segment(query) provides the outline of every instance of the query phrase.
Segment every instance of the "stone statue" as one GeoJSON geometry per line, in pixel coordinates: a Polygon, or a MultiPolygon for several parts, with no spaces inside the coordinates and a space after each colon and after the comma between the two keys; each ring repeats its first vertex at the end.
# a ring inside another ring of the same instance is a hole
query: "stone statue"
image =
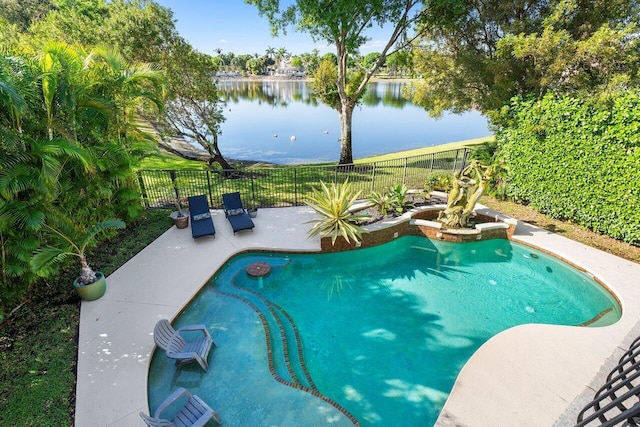
{"type": "Polygon", "coordinates": [[[451,228],[462,228],[471,227],[470,218],[476,203],[482,195],[491,180],[493,173],[492,168],[483,166],[477,160],[473,160],[467,167],[460,171],[454,172],[453,186],[449,194],[447,202],[447,208],[439,214],[438,221],[451,228]]]}

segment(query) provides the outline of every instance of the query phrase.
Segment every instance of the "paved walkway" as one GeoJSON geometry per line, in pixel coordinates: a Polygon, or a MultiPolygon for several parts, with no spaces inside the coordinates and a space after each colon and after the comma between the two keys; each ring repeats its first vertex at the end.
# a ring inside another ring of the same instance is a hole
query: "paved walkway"
{"type": "MultiPolygon", "coordinates": [[[[158,318],[174,318],[181,309],[224,262],[236,252],[248,249],[272,248],[301,251],[319,251],[319,239],[307,239],[308,222],[315,215],[308,207],[294,208],[261,209],[257,218],[255,231],[233,234],[223,212],[215,210],[212,215],[216,226],[216,237],[193,240],[189,229],[179,230],[173,227],[110,276],[106,295],[98,301],[82,303],[80,329],[76,399],[76,427],[122,426],[143,426],[138,412],[147,411],[147,374],[153,347],[152,330],[158,318]]],[[[636,324],[640,316],[640,266],[540,229],[519,223],[515,239],[555,253],[593,274],[617,294],[623,305],[623,318],[614,325],[602,328],[581,328],[543,325],[525,325],[507,330],[483,345],[463,368],[438,422],[441,426],[550,426],[560,419],[559,425],[570,425],[577,409],[586,398],[583,394],[608,358],[618,353],[640,332],[636,324]]],[[[224,420],[226,426],[234,426],[233,420],[224,420]]]]}

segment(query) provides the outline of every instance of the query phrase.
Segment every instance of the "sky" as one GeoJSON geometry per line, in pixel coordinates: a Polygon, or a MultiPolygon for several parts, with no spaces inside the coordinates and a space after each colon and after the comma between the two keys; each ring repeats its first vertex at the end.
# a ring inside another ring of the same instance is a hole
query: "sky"
{"type": "MultiPolygon", "coordinates": [[[[273,37],[267,18],[259,15],[256,7],[245,3],[244,0],[154,0],[159,4],[172,10],[178,32],[200,52],[215,55],[215,49],[220,48],[224,52],[237,54],[264,54],[268,47],[284,48],[291,54],[311,53],[314,48],[319,50],[321,55],[328,52],[335,52],[334,48],[323,41],[315,43],[307,33],[296,32],[292,29],[287,29],[287,36],[273,37]]],[[[369,33],[372,39],[366,46],[361,49],[361,55],[374,51],[381,51],[383,46],[382,42],[389,38],[386,31],[374,27],[369,33]]]]}

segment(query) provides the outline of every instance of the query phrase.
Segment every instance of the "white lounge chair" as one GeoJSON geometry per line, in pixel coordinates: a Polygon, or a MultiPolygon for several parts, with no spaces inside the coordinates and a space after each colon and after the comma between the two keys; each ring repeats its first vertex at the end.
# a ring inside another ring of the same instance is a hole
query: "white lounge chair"
{"type": "Polygon", "coordinates": [[[147,415],[140,411],[140,415],[145,422],[150,427],[193,427],[206,425],[211,419],[215,420],[218,424],[222,424],[217,413],[213,410],[200,398],[196,395],[193,395],[183,388],[179,388],[163,401],[154,413],[153,417],[147,415]],[[175,403],[180,397],[186,397],[187,400],[175,416],[171,420],[162,418],[162,413],[175,403]]]}
{"type": "Polygon", "coordinates": [[[156,323],[154,330],[154,340],[157,346],[161,348],[165,351],[167,358],[175,359],[176,365],[187,363],[195,361],[206,371],[208,371],[208,364],[207,360],[210,349],[215,345],[209,333],[204,325],[192,325],[181,327],[176,331],[167,319],[162,319],[156,323]],[[179,333],[187,331],[201,331],[203,336],[187,342],[179,333]]]}

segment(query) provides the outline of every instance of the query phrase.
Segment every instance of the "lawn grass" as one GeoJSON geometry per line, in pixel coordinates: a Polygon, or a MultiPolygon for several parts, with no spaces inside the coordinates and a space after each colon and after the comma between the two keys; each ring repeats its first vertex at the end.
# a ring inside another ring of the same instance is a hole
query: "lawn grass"
{"type": "Polygon", "coordinates": [[[206,162],[185,159],[163,150],[158,150],[157,152],[144,158],[137,169],[160,170],[201,170],[209,168],[206,162]]]}
{"type": "MultiPolygon", "coordinates": [[[[472,139],[431,146],[395,152],[382,155],[367,157],[353,160],[357,164],[390,160],[435,153],[445,151],[454,150],[481,145],[486,142],[494,140],[494,136],[485,137],[472,139]]],[[[206,162],[192,160],[188,160],[162,150],[155,154],[143,159],[138,169],[153,170],[201,170],[209,168],[206,162]]],[[[309,166],[318,166],[335,165],[335,163],[323,163],[309,166]]],[[[268,165],[260,164],[259,167],[268,168],[268,165]]]]}
{"type": "MultiPolygon", "coordinates": [[[[79,269],[75,264],[64,268],[60,275],[34,286],[31,296],[11,312],[0,326],[0,426],[72,426],[74,422],[77,348],[80,302],[71,285],[72,281],[78,275],[79,269]]],[[[146,210],[141,219],[118,232],[116,236],[90,251],[88,257],[89,263],[109,275],[173,225],[166,210],[146,210]]]]}
{"type": "Polygon", "coordinates": [[[486,137],[478,138],[432,146],[389,153],[384,155],[372,156],[355,160],[354,163],[364,163],[384,161],[435,153],[445,151],[456,150],[466,148],[472,148],[494,140],[495,136],[488,136],[486,137]]]}

